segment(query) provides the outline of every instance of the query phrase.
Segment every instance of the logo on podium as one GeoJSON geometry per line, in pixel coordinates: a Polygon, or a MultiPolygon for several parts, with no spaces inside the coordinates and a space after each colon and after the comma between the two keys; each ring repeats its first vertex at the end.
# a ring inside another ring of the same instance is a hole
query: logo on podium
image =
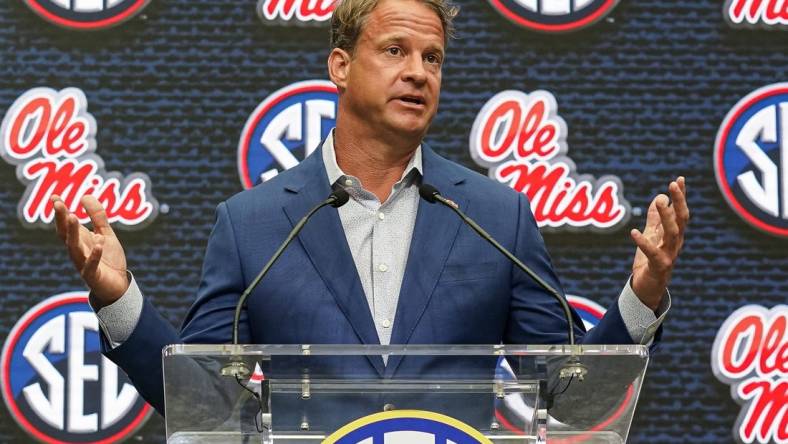
{"type": "Polygon", "coordinates": [[[718,132],[714,149],[714,166],[717,183],[724,197],[734,212],[752,226],[775,236],[788,237],[788,83],[777,83],[758,89],[740,100],[726,116],[718,132]]]}
{"type": "Polygon", "coordinates": [[[81,291],[55,295],[36,305],[23,315],[11,331],[3,347],[0,359],[0,386],[5,403],[11,415],[19,426],[38,441],[52,443],[116,442],[131,436],[148,418],[152,410],[139,395],[127,377],[110,361],[100,353],[97,318],[89,306],[87,292],[81,291]]]}
{"type": "Polygon", "coordinates": [[[335,124],[338,99],[336,86],[328,80],[311,80],[291,84],[271,94],[260,103],[248,119],[243,129],[238,147],[238,169],[242,185],[246,189],[275,177],[279,172],[294,167],[304,158],[317,149],[321,141],[326,138],[335,124]]]}
{"type": "Polygon", "coordinates": [[[490,440],[485,437],[478,431],[463,422],[445,415],[427,411],[415,410],[394,410],[370,415],[356,420],[341,428],[324,440],[322,444],[370,444],[374,443],[389,444],[491,444],[490,440]]]}

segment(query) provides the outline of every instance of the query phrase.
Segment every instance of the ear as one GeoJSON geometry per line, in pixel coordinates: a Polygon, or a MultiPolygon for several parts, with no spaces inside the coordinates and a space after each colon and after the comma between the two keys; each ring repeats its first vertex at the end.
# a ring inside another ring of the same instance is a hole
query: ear
{"type": "Polygon", "coordinates": [[[329,78],[340,90],[345,89],[350,70],[351,56],[347,51],[339,48],[334,48],[329,55],[327,63],[329,78]]]}

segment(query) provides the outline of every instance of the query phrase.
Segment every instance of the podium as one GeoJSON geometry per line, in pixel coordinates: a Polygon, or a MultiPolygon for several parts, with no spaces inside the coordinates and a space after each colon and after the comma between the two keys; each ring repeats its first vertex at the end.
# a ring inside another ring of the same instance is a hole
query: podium
{"type": "Polygon", "coordinates": [[[408,345],[379,346],[353,345],[170,345],[163,350],[166,433],[168,443],[275,443],[388,444],[543,443],[566,444],[625,443],[628,435],[648,361],[648,348],[638,345],[408,345]]]}

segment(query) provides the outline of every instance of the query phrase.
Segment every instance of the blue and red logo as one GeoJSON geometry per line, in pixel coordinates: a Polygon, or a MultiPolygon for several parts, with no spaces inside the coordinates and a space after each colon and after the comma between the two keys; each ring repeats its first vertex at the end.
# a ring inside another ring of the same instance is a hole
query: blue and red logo
{"type": "Polygon", "coordinates": [[[714,163],[717,182],[721,192],[732,209],[750,225],[775,236],[788,237],[788,83],[778,83],[761,88],[751,93],[737,103],[725,118],[718,132],[714,150],[714,163]]]}
{"type": "Polygon", "coordinates": [[[119,24],[136,16],[151,0],[25,0],[26,4],[37,14],[48,21],[66,28],[81,30],[94,30],[108,28],[119,24]]]}
{"type": "Polygon", "coordinates": [[[242,132],[238,148],[238,167],[241,184],[247,189],[272,178],[281,171],[297,165],[300,160],[312,153],[335,125],[338,99],[336,86],[332,82],[321,80],[311,80],[295,83],[276,91],[259,104],[247,121],[242,132]]]}
{"type": "MultiPolygon", "coordinates": [[[[496,419],[504,429],[517,434],[521,434],[526,425],[531,423],[534,413],[532,407],[527,404],[523,397],[517,394],[508,394],[500,401],[496,401],[496,419]]],[[[590,299],[573,295],[565,295],[569,305],[576,311],[583,321],[585,328],[589,330],[598,324],[606,312],[605,308],[590,299]]],[[[621,416],[631,405],[635,400],[634,387],[630,386],[620,404],[611,412],[609,416],[597,424],[588,429],[593,432],[605,430],[608,426],[618,420],[621,416]]],[[[507,362],[502,359],[496,372],[496,376],[505,380],[514,380],[515,376],[507,362]]],[[[583,437],[574,437],[563,440],[554,439],[557,444],[570,444],[586,442],[583,437]]],[[[563,425],[551,417],[548,419],[550,426],[563,425]]]]}
{"type": "Polygon", "coordinates": [[[493,7],[506,18],[519,25],[532,30],[550,33],[556,33],[574,31],[592,25],[606,16],[617,4],[619,0],[489,0],[493,7]]]}
{"type": "Polygon", "coordinates": [[[138,394],[126,376],[110,361],[100,354],[98,320],[89,305],[87,293],[83,291],[59,294],[46,299],[25,313],[11,331],[3,347],[0,359],[0,388],[8,410],[18,425],[38,441],[49,443],[110,443],[126,439],[145,423],[152,410],[138,394]]]}
{"type": "Polygon", "coordinates": [[[566,295],[567,303],[576,311],[583,321],[586,330],[589,330],[598,324],[606,312],[606,309],[597,303],[587,298],[573,295],[566,295]]]}

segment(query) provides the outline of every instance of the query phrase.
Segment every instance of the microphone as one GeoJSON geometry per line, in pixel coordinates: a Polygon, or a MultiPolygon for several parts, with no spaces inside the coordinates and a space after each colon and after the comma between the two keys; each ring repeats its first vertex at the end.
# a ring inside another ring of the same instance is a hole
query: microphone
{"type": "Polygon", "coordinates": [[[238,330],[241,311],[246,300],[294,238],[298,235],[309,219],[319,210],[324,207],[329,205],[335,208],[339,208],[349,201],[349,194],[342,187],[335,185],[331,193],[328,198],[313,207],[295,226],[284,241],[254,279],[244,291],[241,295],[237,304],[234,318],[233,329],[233,345],[238,345],[238,330]]]}
{"type": "MultiPolygon", "coordinates": [[[[250,284],[242,293],[236,306],[233,324],[233,345],[238,346],[238,332],[241,312],[246,300],[287,247],[303,228],[308,221],[318,210],[329,205],[337,209],[349,201],[349,193],[341,187],[335,184],[332,188],[332,192],[326,199],[315,206],[296,224],[284,241],[250,284]]],[[[248,377],[251,373],[250,367],[237,356],[231,356],[229,361],[220,370],[221,375],[234,377],[237,383],[251,394],[260,403],[260,412],[264,415],[269,413],[266,405],[267,391],[266,383],[263,384],[263,396],[258,395],[243,384],[241,379],[248,377]]],[[[258,428],[259,433],[263,431],[258,428]]]]}
{"type": "Polygon", "coordinates": [[[454,202],[443,197],[435,187],[428,184],[424,183],[419,186],[419,195],[429,203],[439,203],[451,209],[468,225],[485,240],[492,245],[552,296],[558,301],[564,312],[568,327],[568,333],[569,345],[574,346],[575,342],[571,310],[566,300],[552,287],[510,252],[502,246],[490,235],[474,221],[462,212],[454,202]]]}

